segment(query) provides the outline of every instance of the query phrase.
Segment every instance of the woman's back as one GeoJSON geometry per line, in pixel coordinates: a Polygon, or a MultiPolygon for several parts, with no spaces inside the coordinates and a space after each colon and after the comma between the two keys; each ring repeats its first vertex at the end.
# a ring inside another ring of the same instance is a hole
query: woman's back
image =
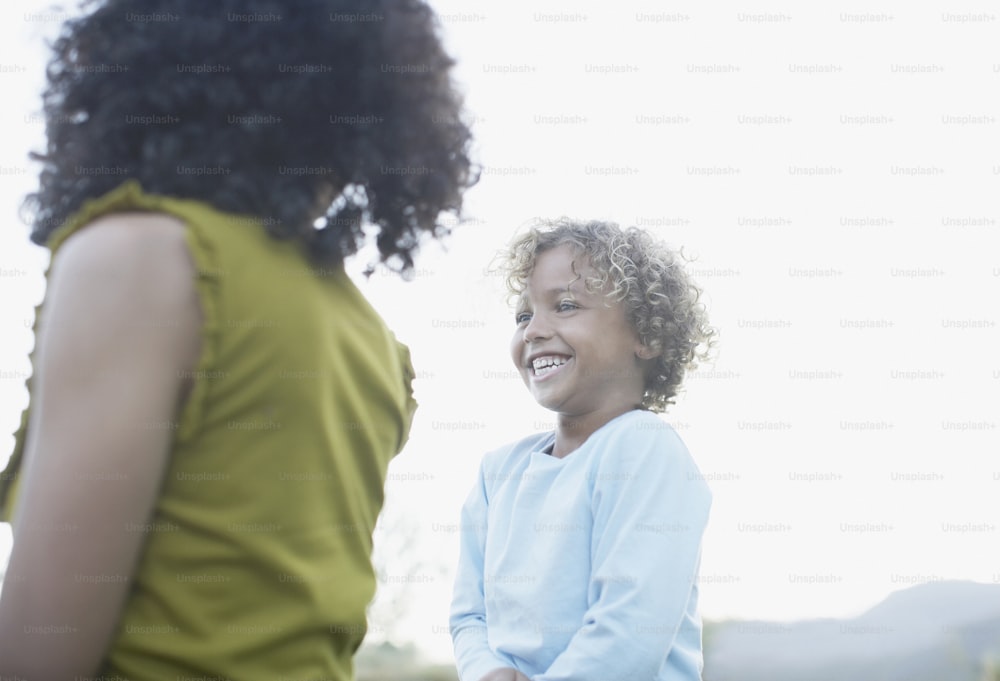
{"type": "MultiPolygon", "coordinates": [[[[371,536],[382,501],[382,488],[389,459],[404,443],[414,407],[408,382],[412,375],[408,354],[340,268],[325,270],[310,265],[293,243],[275,244],[251,218],[223,214],[202,203],[146,195],[131,181],[89,205],[52,238],[53,251],[92,220],[110,212],[142,210],[166,213],[186,222],[186,239],[195,263],[202,324],[200,359],[188,378],[191,388],[176,421],[130,425],[172,431],[172,444],[161,489],[149,521],[124,529],[144,535],[144,545],[103,674],[137,680],[181,677],[193,674],[244,679],[303,678],[350,678],[350,657],[365,635],[365,608],[376,586],[370,562],[371,536]]],[[[14,457],[19,457],[26,433],[21,431],[14,457]]]]}
{"type": "Polygon", "coordinates": [[[66,22],[53,46],[44,95],[47,144],[34,158],[41,163],[39,190],[28,198],[35,242],[54,251],[45,302],[38,315],[29,404],[10,463],[0,479],[0,504],[13,516],[14,542],[0,606],[0,677],[113,678],[350,679],[352,654],[364,637],[366,605],[375,591],[370,549],[388,462],[404,445],[413,411],[408,354],[344,273],[343,263],[371,237],[384,265],[401,272],[410,267],[423,235],[444,235],[441,213],[460,213],[463,191],[477,180],[467,151],[471,140],[432,9],[419,0],[143,0],[88,0],[84,16],[66,22]]]}

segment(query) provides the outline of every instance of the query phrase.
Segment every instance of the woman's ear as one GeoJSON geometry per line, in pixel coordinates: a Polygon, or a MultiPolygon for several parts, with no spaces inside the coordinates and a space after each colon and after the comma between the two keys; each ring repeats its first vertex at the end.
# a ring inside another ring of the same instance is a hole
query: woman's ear
{"type": "Polygon", "coordinates": [[[649,360],[659,356],[661,351],[641,343],[638,343],[635,352],[636,356],[641,360],[649,360]]]}

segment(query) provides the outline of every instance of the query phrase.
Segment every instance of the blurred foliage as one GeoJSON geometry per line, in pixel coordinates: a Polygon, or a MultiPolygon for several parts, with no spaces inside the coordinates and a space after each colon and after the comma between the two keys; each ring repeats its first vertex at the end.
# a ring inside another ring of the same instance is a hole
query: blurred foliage
{"type": "Polygon", "coordinates": [[[425,624],[419,618],[422,585],[428,582],[443,583],[448,579],[447,558],[438,554],[427,555],[422,549],[420,516],[389,498],[382,510],[373,537],[374,545],[373,560],[377,581],[377,592],[367,611],[368,629],[365,641],[366,647],[386,643],[405,648],[413,639],[413,628],[425,624]]]}
{"type": "Polygon", "coordinates": [[[458,681],[458,677],[454,668],[442,666],[428,666],[406,671],[397,670],[390,672],[372,672],[363,674],[359,673],[356,676],[356,681],[458,681]]]}
{"type": "Polygon", "coordinates": [[[397,646],[387,642],[376,645],[363,645],[355,658],[356,681],[458,681],[458,676],[454,665],[430,664],[423,660],[414,645],[397,646]]]}
{"type": "Polygon", "coordinates": [[[983,668],[980,681],[1000,681],[1000,658],[988,658],[983,660],[983,668]]]}

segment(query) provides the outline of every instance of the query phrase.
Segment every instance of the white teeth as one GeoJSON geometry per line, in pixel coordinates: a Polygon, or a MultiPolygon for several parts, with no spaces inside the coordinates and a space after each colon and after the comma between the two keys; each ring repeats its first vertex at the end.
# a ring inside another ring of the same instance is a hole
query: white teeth
{"type": "Polygon", "coordinates": [[[536,375],[542,375],[553,371],[567,362],[567,358],[554,356],[545,356],[537,358],[532,361],[532,367],[536,375]]]}

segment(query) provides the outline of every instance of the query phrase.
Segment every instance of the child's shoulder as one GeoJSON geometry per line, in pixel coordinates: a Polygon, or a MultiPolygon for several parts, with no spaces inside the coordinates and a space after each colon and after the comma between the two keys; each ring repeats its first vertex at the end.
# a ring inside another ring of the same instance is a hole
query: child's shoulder
{"type": "Polygon", "coordinates": [[[599,437],[632,443],[658,447],[673,447],[686,451],[686,447],[675,429],[666,421],[654,413],[644,410],[636,409],[620,416],[607,423],[598,432],[599,437]]]}
{"type": "Polygon", "coordinates": [[[642,410],[634,410],[611,421],[592,436],[597,468],[648,467],[671,469],[698,469],[685,444],[675,429],[666,421],[654,413],[642,410]]]}

